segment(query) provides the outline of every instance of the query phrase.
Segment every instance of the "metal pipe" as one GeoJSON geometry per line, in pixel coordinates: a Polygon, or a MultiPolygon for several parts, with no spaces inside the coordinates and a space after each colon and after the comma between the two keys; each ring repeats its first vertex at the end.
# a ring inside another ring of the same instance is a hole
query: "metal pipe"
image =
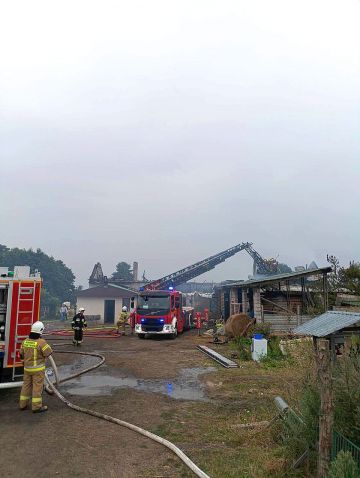
{"type": "Polygon", "coordinates": [[[283,412],[289,409],[289,405],[281,398],[283,397],[278,396],[276,397],[275,397],[274,401],[277,408],[280,412],[283,412]]]}
{"type": "Polygon", "coordinates": [[[23,381],[19,382],[14,382],[0,383],[0,389],[4,389],[17,388],[22,386],[23,385],[23,381]]]}

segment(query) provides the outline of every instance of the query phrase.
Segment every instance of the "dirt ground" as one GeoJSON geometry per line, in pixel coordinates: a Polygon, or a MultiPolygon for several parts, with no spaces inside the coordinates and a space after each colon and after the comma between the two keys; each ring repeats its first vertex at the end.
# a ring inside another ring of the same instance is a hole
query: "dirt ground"
{"type": "MultiPolygon", "coordinates": [[[[223,369],[198,351],[195,345],[208,343],[210,338],[198,338],[194,332],[186,332],[175,340],[155,339],[139,340],[135,335],[112,339],[85,338],[81,351],[97,351],[106,357],[106,363],[98,369],[61,386],[60,390],[72,402],[135,424],[173,441],[213,478],[282,476],[282,460],[279,456],[279,447],[271,441],[269,433],[263,433],[261,440],[252,431],[240,432],[236,425],[249,421],[265,420],[274,414],[273,398],[278,394],[288,398],[296,384],[296,374],[291,370],[278,376],[276,371],[263,370],[257,364],[249,363],[237,369],[223,369]],[[192,374],[199,368],[206,368],[209,372],[201,375],[192,374]],[[262,455],[262,463],[257,465],[260,451],[262,455]],[[177,393],[188,398],[176,399],[177,393]],[[184,368],[189,371],[188,375],[183,375],[184,368]]],[[[193,476],[177,458],[163,447],[125,428],[70,410],[58,398],[45,395],[44,399],[50,410],[43,414],[33,414],[29,411],[20,412],[17,408],[19,389],[0,391],[0,429],[1,475],[8,477],[72,477],[183,478],[193,476]]],[[[65,375],[88,365],[88,361],[71,354],[55,354],[54,358],[65,375]]],[[[58,351],[75,350],[71,345],[59,347],[58,351]]],[[[227,346],[220,350],[229,352],[227,346]]]]}

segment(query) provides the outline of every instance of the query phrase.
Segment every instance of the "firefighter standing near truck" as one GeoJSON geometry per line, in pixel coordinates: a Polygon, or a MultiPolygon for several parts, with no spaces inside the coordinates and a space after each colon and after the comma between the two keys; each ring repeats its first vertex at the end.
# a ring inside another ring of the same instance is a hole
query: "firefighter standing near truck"
{"type": "Polygon", "coordinates": [[[81,345],[83,338],[83,328],[88,326],[84,315],[85,309],[81,307],[80,309],[79,307],[79,312],[76,314],[72,320],[71,326],[74,331],[73,346],[77,346],[81,345]]]}
{"type": "Polygon", "coordinates": [[[119,316],[117,323],[117,331],[119,335],[121,326],[123,327],[123,335],[125,335],[125,331],[127,320],[128,322],[129,316],[127,306],[123,306],[122,309],[122,311],[119,316]]]}
{"type": "Polygon", "coordinates": [[[24,373],[23,384],[20,395],[20,400],[19,404],[21,411],[27,408],[29,400],[31,399],[32,409],[33,413],[38,413],[47,411],[47,406],[42,405],[42,394],[44,385],[45,373],[45,359],[52,354],[52,350],[50,346],[41,336],[44,330],[44,323],[37,321],[31,325],[31,332],[28,338],[22,342],[20,350],[20,356],[24,364],[24,373]]]}

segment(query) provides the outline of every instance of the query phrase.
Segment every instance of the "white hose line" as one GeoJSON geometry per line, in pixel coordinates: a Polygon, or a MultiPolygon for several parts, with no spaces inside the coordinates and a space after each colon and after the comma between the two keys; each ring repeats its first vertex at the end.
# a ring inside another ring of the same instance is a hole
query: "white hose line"
{"type": "MultiPolygon", "coordinates": [[[[79,376],[97,368],[101,366],[105,361],[105,357],[102,355],[95,353],[84,352],[76,351],[61,351],[55,350],[55,353],[72,354],[79,355],[94,356],[92,357],[101,358],[99,362],[80,371],[70,375],[62,379],[59,379],[58,384],[71,380],[78,377],[79,376]]],[[[54,361],[55,360],[52,360],[52,364],[54,368],[55,376],[57,372],[58,374],[56,365],[54,361]],[[56,371],[55,373],[55,369],[56,367],[56,371]]]]}
{"type": "Polygon", "coordinates": [[[8,389],[22,387],[23,383],[23,381],[19,381],[21,382],[8,382],[0,383],[0,389],[8,389]]]}
{"type": "MultiPolygon", "coordinates": [[[[181,451],[178,447],[169,441],[150,432],[137,426],[119,419],[88,409],[79,406],[74,404],[64,397],[46,375],[45,376],[46,380],[50,388],[56,395],[59,399],[69,407],[77,411],[108,421],[127,428],[155,441],[168,448],[180,458],[194,473],[194,474],[200,478],[211,478],[206,473],[201,470],[198,466],[189,459],[185,453],[181,451]]],[[[85,369],[57,382],[58,383],[62,383],[78,376],[100,366],[105,361],[104,357],[98,354],[92,353],[69,351],[70,352],[63,351],[60,353],[69,353],[94,356],[101,358],[99,363],[85,369]]],[[[58,377],[58,371],[54,360],[52,358],[51,362],[54,369],[55,377],[58,377]]]]}

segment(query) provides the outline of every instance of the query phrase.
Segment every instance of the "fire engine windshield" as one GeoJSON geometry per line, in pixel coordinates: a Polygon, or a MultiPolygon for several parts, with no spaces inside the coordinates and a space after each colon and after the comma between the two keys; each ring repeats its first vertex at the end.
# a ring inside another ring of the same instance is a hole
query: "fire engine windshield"
{"type": "Polygon", "coordinates": [[[140,296],[138,301],[137,312],[139,314],[150,315],[154,315],[168,313],[170,310],[170,296],[140,296]]]}

